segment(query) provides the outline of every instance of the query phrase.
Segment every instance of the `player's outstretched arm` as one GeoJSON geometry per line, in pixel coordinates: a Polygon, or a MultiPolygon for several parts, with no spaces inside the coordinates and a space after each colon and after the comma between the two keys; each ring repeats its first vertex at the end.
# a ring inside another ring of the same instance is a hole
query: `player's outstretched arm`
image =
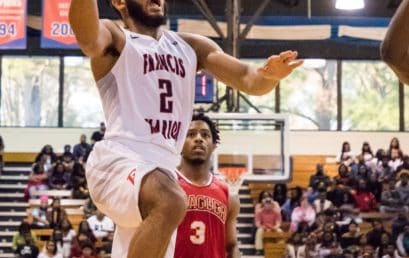
{"type": "Polygon", "coordinates": [[[227,258],[239,258],[240,254],[238,246],[237,237],[236,223],[238,214],[239,214],[240,208],[240,204],[239,200],[237,196],[229,196],[228,211],[228,215],[226,223],[226,250],[227,258]]]}
{"type": "Polygon", "coordinates": [[[401,4],[396,13],[392,19],[388,31],[384,40],[381,45],[381,57],[392,69],[398,76],[401,81],[406,84],[409,84],[409,0],[404,0],[401,4]]]}
{"type": "Polygon", "coordinates": [[[118,49],[120,41],[115,39],[121,36],[120,30],[111,20],[100,20],[98,11],[97,0],[72,0],[69,13],[69,19],[71,27],[73,30],[79,45],[81,49],[87,56],[92,57],[102,56],[108,47],[112,46],[118,49]]]}
{"type": "Polygon", "coordinates": [[[211,40],[203,36],[185,33],[179,34],[195,49],[198,59],[198,68],[207,70],[228,85],[236,89],[251,95],[263,95],[275,88],[279,81],[287,76],[296,68],[302,64],[302,60],[297,60],[297,52],[293,51],[289,51],[283,52],[278,55],[274,55],[268,58],[264,66],[260,67],[253,67],[223,52],[217,44],[211,40]]]}

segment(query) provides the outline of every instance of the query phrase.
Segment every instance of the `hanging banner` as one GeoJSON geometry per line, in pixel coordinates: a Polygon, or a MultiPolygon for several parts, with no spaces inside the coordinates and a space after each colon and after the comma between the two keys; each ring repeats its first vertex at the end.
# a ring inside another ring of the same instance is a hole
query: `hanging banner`
{"type": "Polygon", "coordinates": [[[26,22],[27,0],[0,0],[0,49],[25,49],[27,40],[26,35],[26,22]]]}
{"type": "Polygon", "coordinates": [[[43,22],[41,40],[41,48],[55,48],[74,49],[78,48],[77,42],[73,32],[69,23],[69,19],[68,17],[71,0],[43,0],[43,22]]]}

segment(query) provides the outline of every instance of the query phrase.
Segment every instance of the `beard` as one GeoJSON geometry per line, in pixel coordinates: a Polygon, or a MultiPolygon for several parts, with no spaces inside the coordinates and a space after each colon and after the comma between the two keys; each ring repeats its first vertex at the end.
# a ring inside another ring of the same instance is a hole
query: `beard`
{"type": "Polygon", "coordinates": [[[165,3],[164,11],[165,15],[161,16],[155,16],[149,15],[143,10],[143,6],[139,3],[133,0],[126,0],[126,4],[128,11],[129,15],[135,23],[137,23],[147,27],[153,28],[157,28],[161,26],[162,25],[166,24],[167,19],[166,10],[166,5],[165,3]]]}

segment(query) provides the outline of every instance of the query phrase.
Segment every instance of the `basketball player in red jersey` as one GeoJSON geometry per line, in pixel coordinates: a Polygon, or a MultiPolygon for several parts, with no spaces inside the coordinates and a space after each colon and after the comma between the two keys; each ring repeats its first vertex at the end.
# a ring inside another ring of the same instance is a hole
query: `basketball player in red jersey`
{"type": "Polygon", "coordinates": [[[110,20],[99,20],[97,0],[71,0],[69,20],[81,50],[91,59],[91,68],[98,87],[106,121],[106,131],[103,140],[96,143],[87,161],[86,175],[91,197],[98,208],[114,221],[116,225],[112,253],[112,258],[172,258],[174,253],[175,231],[186,213],[186,197],[176,180],[175,172],[192,114],[194,99],[195,77],[197,70],[205,69],[221,80],[227,85],[251,95],[262,95],[271,91],[278,83],[303,62],[297,59],[297,52],[288,51],[269,57],[262,67],[253,67],[224,53],[215,42],[203,36],[187,33],[178,33],[167,30],[160,26],[166,23],[165,0],[110,0],[109,2],[120,15],[125,26],[121,27],[110,20]]]}
{"type": "Polygon", "coordinates": [[[206,116],[202,114],[198,114],[193,116],[182,151],[182,159],[178,175],[180,184],[188,197],[188,208],[186,216],[178,228],[176,244],[175,258],[213,258],[240,257],[237,242],[236,225],[236,221],[239,210],[239,202],[237,197],[229,196],[228,186],[214,177],[210,171],[211,162],[210,157],[219,141],[219,133],[214,123],[206,116]]]}
{"type": "Polygon", "coordinates": [[[409,0],[403,0],[398,9],[396,13],[392,19],[387,33],[385,38],[381,45],[381,57],[391,68],[397,75],[402,83],[409,85],[409,0]]]}

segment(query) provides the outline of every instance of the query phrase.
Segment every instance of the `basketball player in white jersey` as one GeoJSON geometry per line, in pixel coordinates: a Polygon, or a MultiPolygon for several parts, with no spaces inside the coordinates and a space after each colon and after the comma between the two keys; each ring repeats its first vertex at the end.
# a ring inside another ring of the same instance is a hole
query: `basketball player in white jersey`
{"type": "Polygon", "coordinates": [[[252,95],[262,95],[269,92],[285,77],[301,64],[296,52],[288,51],[269,58],[264,66],[258,68],[252,67],[226,54],[212,41],[202,36],[185,33],[177,33],[165,30],[161,27],[166,21],[165,0],[111,0],[112,5],[122,18],[126,28],[121,28],[112,21],[99,19],[97,0],[72,0],[69,15],[70,23],[82,51],[91,58],[91,68],[99,89],[107,125],[104,140],[96,143],[87,163],[86,174],[91,195],[98,208],[117,223],[112,252],[112,258],[172,258],[174,252],[175,230],[185,214],[187,206],[185,194],[177,184],[175,170],[191,118],[194,98],[195,71],[206,69],[229,86],[252,95]]]}
{"type": "Polygon", "coordinates": [[[387,33],[385,38],[381,45],[381,57],[391,68],[397,75],[399,77],[400,81],[408,85],[409,85],[409,0],[403,0],[398,9],[396,13],[392,19],[387,33]]]}

